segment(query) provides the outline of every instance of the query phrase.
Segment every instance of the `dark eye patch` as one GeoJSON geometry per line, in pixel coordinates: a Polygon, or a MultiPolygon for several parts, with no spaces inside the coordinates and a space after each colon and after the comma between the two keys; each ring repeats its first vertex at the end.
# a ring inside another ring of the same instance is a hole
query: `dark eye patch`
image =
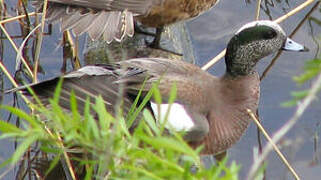
{"type": "Polygon", "coordinates": [[[263,38],[266,39],[271,39],[277,36],[277,33],[274,31],[276,30],[271,29],[267,30],[265,33],[264,31],[263,38]]]}

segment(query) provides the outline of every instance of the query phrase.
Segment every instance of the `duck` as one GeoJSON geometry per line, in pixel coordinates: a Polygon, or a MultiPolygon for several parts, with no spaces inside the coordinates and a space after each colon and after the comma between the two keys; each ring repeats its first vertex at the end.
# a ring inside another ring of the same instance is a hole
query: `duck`
{"type": "Polygon", "coordinates": [[[48,99],[52,97],[58,82],[62,77],[63,79],[59,103],[64,109],[70,109],[69,101],[71,92],[75,93],[79,112],[83,111],[87,97],[91,98],[91,103],[95,103],[95,97],[101,95],[108,111],[114,115],[114,107],[117,102],[120,85],[123,89],[123,102],[122,107],[125,115],[128,112],[138,94],[142,91],[142,99],[156,82],[163,101],[158,103],[152,97],[144,107],[151,111],[157,123],[165,122],[164,117],[170,107],[165,127],[171,131],[184,132],[184,139],[193,147],[203,146],[202,155],[213,155],[223,153],[239,140],[252,120],[246,110],[249,109],[254,112],[258,109],[260,94],[260,82],[259,75],[256,69],[256,64],[263,58],[280,50],[301,52],[308,51],[306,47],[288,38],[282,28],[277,23],[267,20],[249,22],[240,28],[228,42],[225,59],[226,71],[224,75],[220,77],[213,76],[199,67],[184,61],[161,58],[135,58],[111,64],[104,64],[88,65],[62,76],[38,83],[25,86],[8,91],[8,92],[21,91],[29,96],[28,87],[32,88],[34,92],[44,104],[48,104],[48,99]],[[176,99],[171,105],[168,100],[173,85],[176,87],[176,99]]]}
{"type": "MultiPolygon", "coordinates": [[[[143,26],[156,28],[155,39],[149,46],[156,48],[159,46],[160,37],[164,26],[195,17],[208,10],[219,2],[219,0],[48,0],[47,12],[46,17],[48,21],[53,22],[60,20],[62,21],[61,28],[62,32],[70,28],[75,35],[79,35],[87,31],[91,40],[97,40],[102,36],[107,43],[110,43],[114,40],[120,42],[127,36],[132,37],[134,34],[134,20],[136,20],[144,25],[143,26]]],[[[40,12],[43,7],[43,0],[35,0],[34,5],[40,12]]]]}

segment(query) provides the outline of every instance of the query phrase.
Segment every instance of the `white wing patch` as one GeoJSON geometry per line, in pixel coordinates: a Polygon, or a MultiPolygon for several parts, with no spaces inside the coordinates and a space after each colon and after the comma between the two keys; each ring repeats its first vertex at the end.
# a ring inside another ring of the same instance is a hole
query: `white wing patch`
{"type": "Polygon", "coordinates": [[[164,123],[166,115],[168,108],[170,107],[169,114],[168,115],[167,122],[165,125],[166,128],[172,128],[177,131],[187,131],[194,127],[194,123],[191,118],[187,113],[183,106],[182,105],[177,103],[172,103],[171,108],[169,104],[161,104],[159,105],[155,103],[151,102],[151,105],[152,109],[157,121],[161,123],[164,123]],[[157,119],[160,117],[161,120],[157,119]],[[160,112],[157,111],[160,110],[160,112]]]}

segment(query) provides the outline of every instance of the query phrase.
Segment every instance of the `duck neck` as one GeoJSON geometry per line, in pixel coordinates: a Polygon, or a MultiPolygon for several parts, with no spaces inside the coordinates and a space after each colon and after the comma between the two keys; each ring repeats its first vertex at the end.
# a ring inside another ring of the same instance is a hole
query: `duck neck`
{"type": "Polygon", "coordinates": [[[226,65],[226,75],[233,76],[231,77],[244,76],[254,74],[256,73],[255,67],[257,62],[257,60],[247,60],[243,58],[236,59],[232,59],[232,60],[226,57],[226,61],[225,59],[226,65]]]}
{"type": "Polygon", "coordinates": [[[228,44],[225,57],[226,69],[226,73],[234,77],[238,76],[242,76],[252,74],[256,73],[255,72],[255,66],[259,59],[262,58],[262,53],[252,46],[245,45],[237,41],[237,36],[230,41],[233,41],[228,44]]]}

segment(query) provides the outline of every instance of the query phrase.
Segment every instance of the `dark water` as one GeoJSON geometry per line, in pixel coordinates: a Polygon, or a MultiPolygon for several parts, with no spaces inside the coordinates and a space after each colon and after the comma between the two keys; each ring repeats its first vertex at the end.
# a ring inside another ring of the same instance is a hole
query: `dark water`
{"type": "MultiPolygon", "coordinates": [[[[315,58],[316,54],[320,54],[319,48],[320,44],[321,27],[315,23],[307,20],[292,39],[305,45],[310,49],[310,53],[298,53],[284,52],[266,77],[261,83],[261,95],[259,113],[264,126],[270,134],[274,132],[278,129],[291,117],[296,108],[284,108],[280,107],[280,103],[290,99],[290,92],[296,90],[301,89],[292,80],[293,76],[302,73],[305,61],[315,58]]],[[[199,18],[192,20],[189,24],[194,40],[196,49],[198,53],[198,65],[203,65],[212,57],[219,53],[225,46],[232,33],[236,31],[243,24],[254,19],[255,13],[256,3],[245,4],[228,1],[222,1],[211,11],[206,13],[199,18]]],[[[308,165],[314,160],[316,155],[319,159],[321,155],[320,147],[321,143],[317,142],[317,153],[314,152],[314,136],[320,136],[321,108],[320,100],[312,104],[308,111],[307,110],[292,130],[288,133],[284,139],[284,143],[290,144],[282,149],[288,159],[294,166],[300,176],[304,179],[315,179],[319,177],[321,168],[320,164],[313,166],[308,165]]],[[[252,163],[253,147],[258,145],[257,138],[256,128],[253,123],[239,143],[229,150],[230,158],[242,164],[241,177],[244,177],[252,163]]],[[[292,179],[291,175],[287,175],[288,170],[273,152],[269,157],[267,172],[268,179],[292,179]]],[[[262,11],[260,19],[275,19],[305,1],[287,2],[281,1],[274,1],[275,8],[269,5],[270,15],[266,14],[262,11]]],[[[287,34],[291,33],[308,12],[311,7],[309,7],[281,23],[287,34]]],[[[225,71],[224,61],[221,61],[210,70],[211,74],[220,75],[225,71]]],[[[271,57],[263,59],[258,66],[260,73],[264,70],[270,62],[271,57]]],[[[312,13],[311,17],[321,20],[320,6],[317,10],[312,13]]],[[[307,83],[306,88],[311,84],[307,83]]]]}
{"type": "MultiPolygon", "coordinates": [[[[261,96],[259,112],[265,128],[271,134],[280,128],[291,117],[296,108],[281,108],[279,104],[285,101],[291,99],[290,92],[296,90],[308,87],[312,83],[308,83],[302,87],[298,87],[292,80],[292,77],[303,72],[303,66],[306,61],[314,58],[321,53],[319,51],[321,32],[321,27],[310,18],[303,25],[293,37],[292,39],[309,47],[310,52],[306,53],[298,53],[284,52],[273,67],[261,84],[261,96]]],[[[241,0],[222,0],[219,4],[210,11],[197,18],[192,20],[188,23],[193,39],[193,45],[197,54],[197,64],[201,66],[225,48],[228,40],[237,29],[247,22],[254,20],[255,14],[256,2],[247,3],[241,0]]],[[[289,132],[283,140],[283,145],[282,151],[295,168],[302,179],[319,179],[321,167],[317,158],[321,158],[320,142],[315,143],[314,137],[320,137],[321,125],[321,105],[319,101],[315,101],[300,119],[293,129],[289,132]],[[316,165],[310,165],[316,160],[316,165]]],[[[62,64],[62,50],[59,46],[61,35],[58,26],[54,26],[53,31],[51,36],[45,36],[41,56],[41,64],[45,73],[39,76],[39,80],[59,75],[62,64]]],[[[233,146],[229,151],[229,158],[242,165],[240,174],[241,180],[245,177],[252,163],[253,151],[253,147],[258,145],[257,140],[257,134],[255,124],[251,125],[239,143],[233,146]]],[[[305,0],[292,1],[276,0],[263,0],[260,19],[275,19],[289,11],[303,2],[305,0]]],[[[267,172],[268,179],[293,179],[286,168],[273,151],[269,157],[267,172]]],[[[14,72],[15,53],[8,41],[4,40],[2,56],[0,57],[10,72],[14,72]]],[[[280,24],[288,34],[292,32],[308,12],[311,6],[305,9],[280,24]]],[[[0,162],[9,157],[14,148],[13,143],[4,140],[0,140],[0,162]]],[[[224,62],[221,61],[209,70],[213,75],[222,75],[225,70],[224,62]]],[[[10,34],[20,34],[19,27],[17,23],[10,23],[5,25],[10,34]]],[[[259,65],[259,71],[263,72],[273,57],[269,57],[262,60],[259,65]]],[[[320,7],[309,16],[321,22],[321,18],[320,7]]],[[[1,76],[0,81],[3,82],[4,90],[12,87],[6,77],[1,76]]],[[[3,97],[2,104],[12,105],[13,101],[12,95],[3,97]]],[[[9,115],[0,110],[0,118],[6,120],[9,115]]],[[[12,171],[3,179],[12,179],[14,172],[12,171]]],[[[12,0],[5,0],[5,2],[10,4],[15,7],[12,0]]],[[[15,39],[16,44],[21,44],[22,39],[15,39]]],[[[15,15],[13,10],[7,9],[11,15],[15,15]]],[[[81,38],[79,44],[84,44],[84,38],[81,38]]],[[[70,62],[67,69],[72,69],[70,62]]],[[[5,170],[0,168],[0,174],[5,170]]]]}

